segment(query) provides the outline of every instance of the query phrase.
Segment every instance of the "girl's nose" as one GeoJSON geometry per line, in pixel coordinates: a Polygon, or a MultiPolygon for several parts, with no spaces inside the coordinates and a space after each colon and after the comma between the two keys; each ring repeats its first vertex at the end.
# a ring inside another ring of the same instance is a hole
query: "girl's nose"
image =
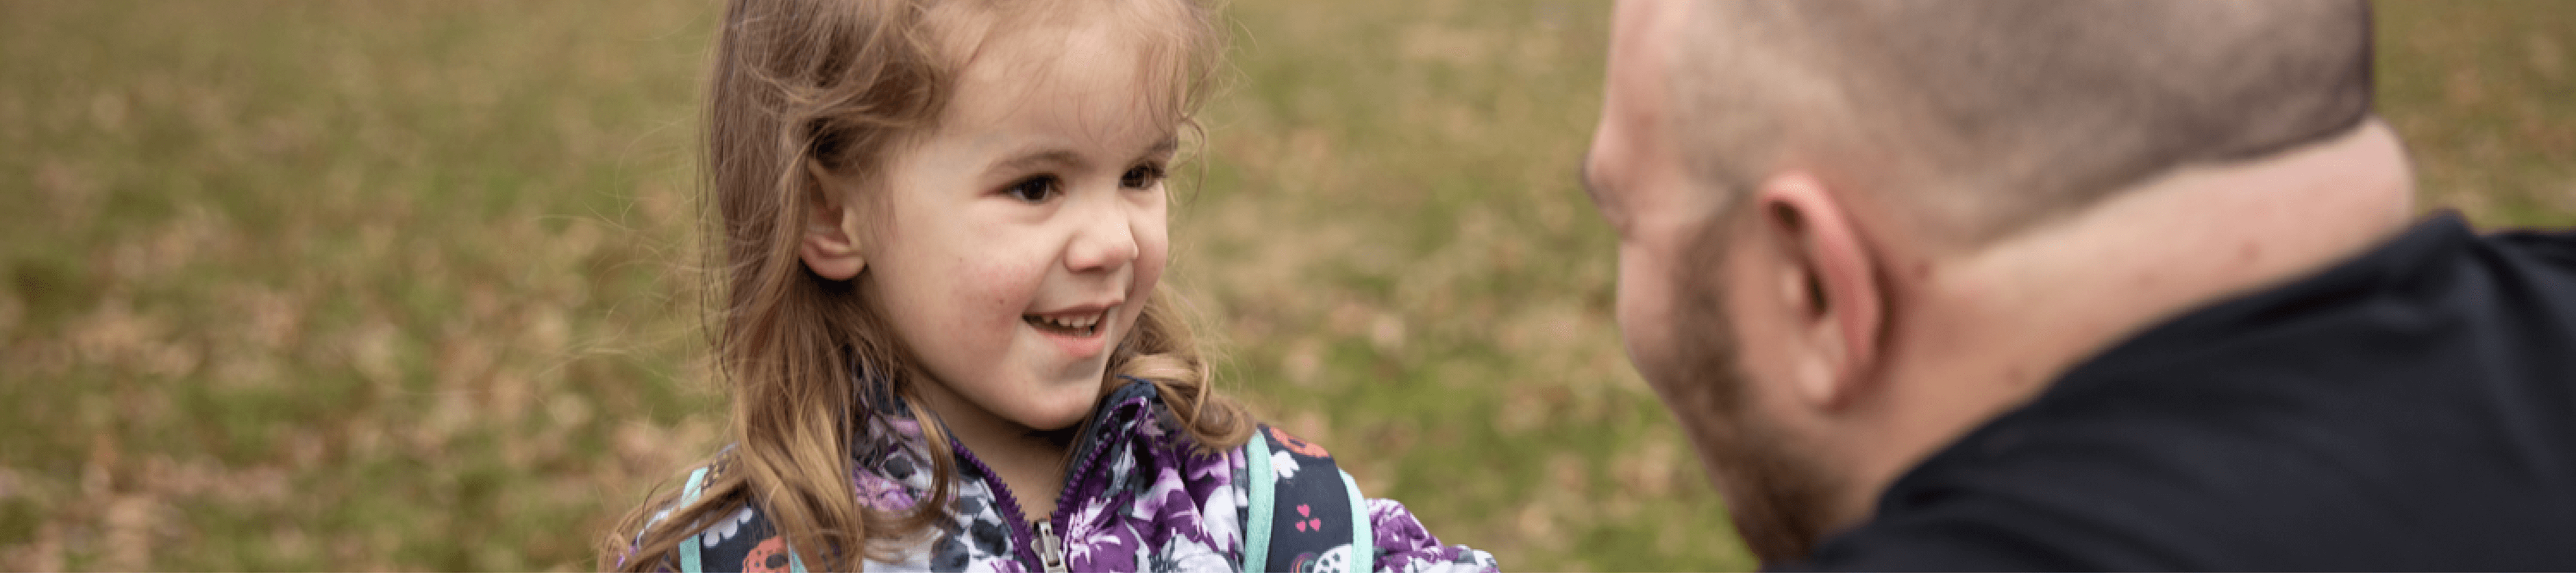
{"type": "Polygon", "coordinates": [[[1068,249],[1066,263],[1068,270],[1077,272],[1114,271],[1123,267],[1138,256],[1134,214],[1126,204],[1112,196],[1097,196],[1078,207],[1072,215],[1079,218],[1078,225],[1068,249]]]}

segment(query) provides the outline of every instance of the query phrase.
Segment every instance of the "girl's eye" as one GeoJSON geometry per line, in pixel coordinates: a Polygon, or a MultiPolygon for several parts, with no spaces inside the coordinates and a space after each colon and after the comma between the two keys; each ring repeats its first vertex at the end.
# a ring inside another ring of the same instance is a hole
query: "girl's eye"
{"type": "Polygon", "coordinates": [[[1059,192],[1058,180],[1051,176],[1040,176],[1023,180],[1005,189],[1004,192],[1014,198],[1029,203],[1042,203],[1050,199],[1059,192]]]}
{"type": "Polygon", "coordinates": [[[1120,183],[1123,188],[1134,189],[1143,189],[1148,188],[1164,179],[1165,173],[1159,166],[1149,165],[1139,165],[1128,170],[1121,176],[1120,183]]]}

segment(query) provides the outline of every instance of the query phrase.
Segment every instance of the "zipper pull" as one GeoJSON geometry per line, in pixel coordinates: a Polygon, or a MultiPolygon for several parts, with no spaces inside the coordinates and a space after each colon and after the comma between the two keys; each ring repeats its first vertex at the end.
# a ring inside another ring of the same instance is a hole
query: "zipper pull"
{"type": "Polygon", "coordinates": [[[1064,551],[1061,541],[1053,529],[1050,521],[1039,521],[1034,524],[1036,529],[1039,555],[1045,570],[1049,573],[1065,573],[1069,571],[1064,561],[1064,551]]]}

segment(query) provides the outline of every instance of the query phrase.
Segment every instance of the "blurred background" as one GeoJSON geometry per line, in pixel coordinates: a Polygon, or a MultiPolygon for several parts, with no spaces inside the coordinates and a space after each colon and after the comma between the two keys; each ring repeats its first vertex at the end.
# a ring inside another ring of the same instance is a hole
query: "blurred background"
{"type": "MultiPolygon", "coordinates": [[[[0,570],[586,570],[610,520],[719,441],[721,402],[709,383],[696,301],[693,106],[718,5],[705,1],[359,3],[353,2],[0,2],[0,570]]],[[[1175,277],[1228,349],[1224,384],[1282,426],[1331,447],[1368,492],[1404,500],[1445,540],[1489,549],[1515,570],[1751,569],[1686,442],[1624,359],[1612,319],[1613,241],[1573,183],[1597,106],[1607,7],[1574,1],[1235,1],[1225,14],[1235,31],[1233,87],[1207,109],[1203,161],[1182,170],[1175,277]]],[[[2419,160],[2427,206],[2460,209],[2485,228],[2576,225],[2576,11],[2555,2],[2384,3],[2379,19],[2380,105],[2419,160]]]]}

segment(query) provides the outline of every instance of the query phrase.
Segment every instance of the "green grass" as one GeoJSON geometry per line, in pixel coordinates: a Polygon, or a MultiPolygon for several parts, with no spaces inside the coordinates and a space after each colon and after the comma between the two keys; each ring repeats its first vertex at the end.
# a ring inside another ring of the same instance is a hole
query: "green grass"
{"type": "MultiPolygon", "coordinates": [[[[696,331],[691,180],[697,77],[716,8],[707,2],[227,3],[0,2],[0,406],[0,569],[359,570],[582,569],[608,519],[717,439],[718,412],[696,331]]],[[[1572,183],[1598,104],[1605,8],[1557,1],[1299,3],[1245,0],[1228,7],[1236,33],[1234,86],[1208,109],[1208,162],[1176,219],[1177,275],[1228,350],[1227,384],[1276,422],[1332,448],[1369,492],[1406,501],[1442,538],[1494,551],[1512,569],[1749,569],[1685,441],[1624,360],[1611,319],[1612,241],[1572,183]]],[[[2454,206],[2488,226],[2576,225],[2576,12],[2543,3],[2390,3],[2381,15],[2382,108],[2419,157],[2428,207],[2454,206]]]]}
{"type": "Polygon", "coordinates": [[[2380,108],[2405,139],[2418,164],[2423,202],[2429,207],[2457,208],[2485,227],[2576,226],[2576,12],[2557,2],[2483,0],[2469,3],[2385,2],[2379,4],[2380,108]]]}

